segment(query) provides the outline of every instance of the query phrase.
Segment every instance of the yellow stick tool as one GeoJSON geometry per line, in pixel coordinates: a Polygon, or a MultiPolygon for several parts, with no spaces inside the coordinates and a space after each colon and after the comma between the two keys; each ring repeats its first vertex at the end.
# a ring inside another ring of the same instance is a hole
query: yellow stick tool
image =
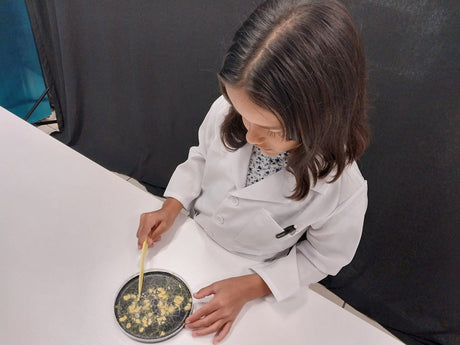
{"type": "Polygon", "coordinates": [[[137,300],[139,300],[141,295],[143,283],[144,275],[144,262],[146,253],[148,248],[147,237],[143,243],[142,250],[140,268],[139,280],[138,291],[138,295],[137,300]]]}

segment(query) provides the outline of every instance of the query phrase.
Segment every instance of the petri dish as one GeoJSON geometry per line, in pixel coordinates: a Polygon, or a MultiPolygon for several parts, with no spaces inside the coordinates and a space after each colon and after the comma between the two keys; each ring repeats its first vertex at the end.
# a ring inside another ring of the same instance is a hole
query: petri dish
{"type": "Polygon", "coordinates": [[[139,274],[128,279],[122,286],[115,299],[114,308],[114,312],[117,323],[125,334],[134,339],[142,342],[151,343],[160,342],[170,338],[177,334],[184,326],[185,320],[191,313],[193,300],[191,292],[188,286],[182,278],[172,272],[160,270],[149,270],[144,273],[144,281],[141,295],[138,301],[138,292],[139,274]]]}

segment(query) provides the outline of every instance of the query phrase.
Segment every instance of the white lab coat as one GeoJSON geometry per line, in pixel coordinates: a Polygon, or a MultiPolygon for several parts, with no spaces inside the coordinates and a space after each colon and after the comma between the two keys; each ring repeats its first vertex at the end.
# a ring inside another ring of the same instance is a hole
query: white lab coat
{"type": "Polygon", "coordinates": [[[258,259],[262,263],[250,268],[264,279],[277,301],[282,300],[297,292],[299,288],[318,281],[329,274],[334,275],[353,258],[361,236],[365,212],[367,207],[367,184],[355,163],[348,166],[338,180],[329,184],[326,179],[319,180],[302,201],[295,201],[287,198],[295,187],[295,177],[284,169],[252,185],[245,187],[249,159],[252,151],[252,145],[248,144],[233,152],[227,151],[220,140],[220,126],[229,108],[229,104],[221,95],[211,107],[199,130],[199,145],[191,148],[187,160],[175,169],[164,195],[179,200],[209,236],[223,247],[232,252],[258,259]],[[278,239],[274,237],[289,225],[296,225],[296,231],[278,239]],[[297,242],[306,231],[306,240],[297,242]]]}

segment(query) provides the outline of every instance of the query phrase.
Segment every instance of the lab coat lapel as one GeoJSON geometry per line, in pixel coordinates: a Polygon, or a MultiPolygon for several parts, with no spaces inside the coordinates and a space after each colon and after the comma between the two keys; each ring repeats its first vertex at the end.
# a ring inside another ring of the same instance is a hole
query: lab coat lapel
{"type": "MultiPolygon", "coordinates": [[[[287,203],[293,200],[288,198],[294,191],[296,184],[295,177],[291,173],[284,169],[261,180],[247,187],[239,188],[232,194],[237,197],[248,199],[270,202],[281,203],[287,203]]],[[[310,193],[324,194],[329,186],[326,179],[319,179],[315,185],[310,188],[310,193]]],[[[245,184],[245,179],[243,185],[245,184]]]]}
{"type": "Polygon", "coordinates": [[[230,166],[232,178],[238,190],[245,187],[246,179],[248,168],[250,156],[252,152],[252,145],[248,144],[233,152],[229,155],[230,159],[229,166],[230,166]]]}
{"type": "Polygon", "coordinates": [[[267,177],[262,180],[242,189],[237,190],[233,195],[237,197],[268,202],[281,203],[287,203],[292,200],[287,198],[292,193],[295,187],[295,177],[284,169],[267,177]]]}
{"type": "MultiPolygon", "coordinates": [[[[233,181],[236,187],[236,191],[232,193],[234,196],[242,198],[269,202],[282,203],[287,203],[293,201],[287,197],[292,194],[296,185],[295,177],[285,169],[269,176],[260,181],[249,186],[245,187],[249,161],[252,151],[252,145],[247,144],[229,155],[229,164],[233,181]]],[[[328,187],[327,178],[317,180],[317,184],[311,187],[311,191],[321,194],[325,193],[328,187]]]]}

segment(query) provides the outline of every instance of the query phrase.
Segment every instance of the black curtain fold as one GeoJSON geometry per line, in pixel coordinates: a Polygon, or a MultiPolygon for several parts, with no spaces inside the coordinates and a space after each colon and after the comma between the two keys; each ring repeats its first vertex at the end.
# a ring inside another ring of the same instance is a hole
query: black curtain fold
{"type": "MultiPolygon", "coordinates": [[[[368,58],[369,76],[370,119],[373,131],[372,144],[359,163],[369,185],[369,206],[362,240],[354,260],[336,276],[326,278],[322,283],[354,307],[376,320],[408,344],[460,344],[460,282],[459,194],[460,30],[460,2],[435,0],[344,0],[351,10],[362,33],[368,58]]],[[[80,1],[26,0],[45,78],[61,131],[54,136],[107,168],[136,178],[157,194],[162,193],[176,165],[186,159],[189,146],[196,144],[198,127],[212,101],[219,93],[215,75],[234,31],[260,1],[192,1],[186,0],[80,1]]]]}

